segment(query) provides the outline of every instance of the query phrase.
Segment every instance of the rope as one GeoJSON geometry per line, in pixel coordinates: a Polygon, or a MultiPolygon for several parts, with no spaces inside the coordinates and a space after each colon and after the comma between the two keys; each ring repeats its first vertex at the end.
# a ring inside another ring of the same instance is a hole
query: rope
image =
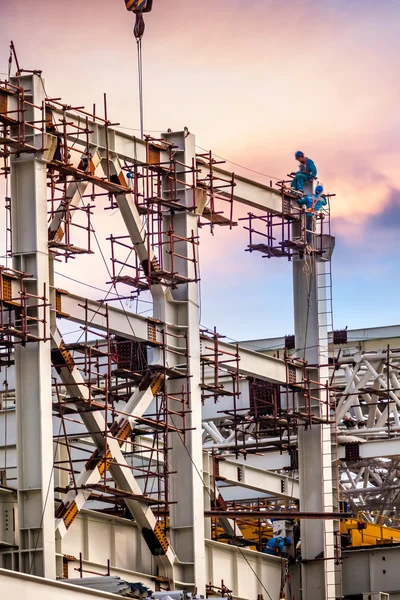
{"type": "Polygon", "coordinates": [[[137,41],[138,63],[139,90],[139,95],[140,117],[140,131],[142,140],[144,136],[144,115],[143,92],[143,71],[142,48],[142,38],[140,37],[137,41]]]}
{"type": "Polygon", "coordinates": [[[144,118],[143,114],[144,110],[143,101],[143,70],[142,47],[142,39],[144,34],[145,28],[145,23],[141,12],[136,14],[136,20],[134,28],[134,35],[137,41],[138,67],[139,98],[140,114],[140,127],[141,137],[143,140],[144,134],[144,118]]]}

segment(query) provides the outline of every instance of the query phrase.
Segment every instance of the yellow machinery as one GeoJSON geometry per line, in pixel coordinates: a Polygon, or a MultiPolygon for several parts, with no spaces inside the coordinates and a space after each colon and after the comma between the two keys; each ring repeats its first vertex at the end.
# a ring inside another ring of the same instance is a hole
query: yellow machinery
{"type": "MultiPolygon", "coordinates": [[[[400,529],[381,525],[368,523],[362,520],[351,519],[340,522],[340,531],[342,538],[342,543],[347,547],[355,547],[381,545],[395,543],[400,543],[400,529]]],[[[238,530],[237,535],[243,538],[247,542],[254,541],[254,546],[248,545],[249,548],[256,550],[262,540],[270,539],[273,535],[272,526],[267,523],[259,524],[255,521],[236,520],[238,530]]],[[[229,542],[224,533],[223,529],[217,523],[213,529],[213,539],[223,542],[229,542]]]]}
{"type": "Polygon", "coordinates": [[[388,527],[381,525],[367,523],[364,521],[352,519],[341,522],[340,529],[342,536],[348,536],[348,544],[345,546],[352,547],[378,545],[394,543],[400,543],[400,529],[388,527]]]}
{"type": "MultiPolygon", "coordinates": [[[[236,519],[237,533],[237,537],[243,538],[244,541],[249,549],[257,550],[257,548],[263,539],[264,541],[273,537],[273,531],[272,526],[268,523],[259,524],[253,520],[245,521],[247,520],[236,519]],[[250,544],[254,541],[254,545],[250,544]]],[[[215,525],[212,530],[212,538],[223,543],[228,543],[229,539],[224,532],[224,531],[219,525],[217,519],[215,525]]]]}

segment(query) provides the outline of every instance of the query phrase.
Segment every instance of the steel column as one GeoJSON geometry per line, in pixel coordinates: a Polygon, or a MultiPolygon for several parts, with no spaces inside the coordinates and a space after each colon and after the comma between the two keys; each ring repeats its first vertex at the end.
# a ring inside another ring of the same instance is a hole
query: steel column
{"type": "MultiPolygon", "coordinates": [[[[312,254],[307,265],[303,259],[294,259],[293,265],[295,333],[297,356],[309,363],[308,377],[324,386],[329,377],[327,362],[328,350],[327,346],[328,340],[326,322],[327,302],[319,284],[320,278],[324,279],[325,265],[317,260],[312,254]]],[[[307,430],[298,431],[300,499],[300,511],[333,513],[332,457],[330,425],[314,425],[307,430]]],[[[303,560],[302,567],[302,584],[303,600],[334,600],[337,595],[336,590],[334,521],[304,521],[301,525],[301,552],[303,560]]],[[[312,409],[319,415],[320,408],[316,401],[312,409]]],[[[319,395],[316,390],[313,395],[319,395]]]]}
{"type": "MultiPolygon", "coordinates": [[[[193,563],[193,581],[199,594],[205,594],[206,580],[204,506],[202,471],[202,417],[200,357],[199,310],[199,291],[197,282],[193,281],[187,284],[180,284],[176,290],[162,294],[153,294],[155,317],[166,323],[175,323],[179,325],[182,333],[186,333],[188,357],[187,368],[190,375],[190,403],[187,407],[185,445],[181,434],[173,433],[169,436],[171,451],[170,499],[172,503],[170,507],[170,518],[172,543],[179,560],[185,563],[193,563]]],[[[187,185],[178,184],[177,195],[179,199],[188,209],[173,215],[175,234],[187,239],[198,234],[196,213],[188,208],[193,205],[193,190],[190,186],[193,175],[188,169],[177,163],[177,171],[186,171],[179,174],[179,181],[185,181],[187,185]]],[[[195,137],[184,132],[164,134],[165,140],[177,146],[173,156],[181,163],[190,167],[193,163],[195,156],[195,137]]],[[[179,274],[194,280],[194,264],[190,261],[178,258],[175,262],[175,267],[179,274]]],[[[188,242],[178,242],[179,255],[188,256],[191,249],[188,242]]],[[[168,231],[170,216],[165,216],[164,231],[168,231]]],[[[176,363],[176,356],[169,354],[168,364],[176,363]]],[[[181,384],[179,378],[173,388],[178,392],[181,384]]],[[[186,580],[190,577],[187,571],[186,580]]],[[[182,423],[171,423],[178,425],[182,423]]]]}
{"type": "MultiPolygon", "coordinates": [[[[25,347],[17,343],[15,351],[17,433],[18,471],[18,516],[20,571],[53,579],[56,575],[55,561],[54,509],[52,405],[50,341],[29,342],[25,347]]],[[[13,155],[11,163],[12,182],[13,246],[13,268],[33,276],[26,284],[27,290],[32,295],[43,296],[45,287],[49,291],[49,268],[47,218],[46,165],[41,159],[42,152],[13,155]]],[[[35,105],[24,118],[38,122],[38,128],[43,117],[41,107],[45,97],[42,81],[37,75],[29,75],[13,80],[14,84],[22,85],[30,102],[35,105]]],[[[40,322],[32,326],[31,331],[43,340],[45,336],[45,324],[40,322]]],[[[39,132],[34,137],[29,129],[26,135],[31,136],[31,142],[40,148],[43,139],[39,132]]],[[[47,332],[50,326],[50,311],[46,307],[47,332]]]]}

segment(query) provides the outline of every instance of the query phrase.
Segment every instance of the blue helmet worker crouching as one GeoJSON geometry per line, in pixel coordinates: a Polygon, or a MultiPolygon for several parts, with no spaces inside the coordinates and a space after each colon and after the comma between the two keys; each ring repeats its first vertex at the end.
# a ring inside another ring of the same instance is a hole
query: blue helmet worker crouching
{"type": "Polygon", "coordinates": [[[314,163],[311,159],[307,158],[302,151],[297,151],[295,154],[296,161],[297,159],[299,163],[299,171],[295,174],[291,184],[291,188],[296,191],[303,192],[305,182],[313,180],[317,175],[317,169],[314,163]]]}
{"type": "Polygon", "coordinates": [[[263,551],[263,553],[276,556],[283,556],[285,553],[285,548],[291,544],[291,537],[272,537],[267,543],[263,551]]]}
{"type": "Polygon", "coordinates": [[[321,208],[327,204],[327,200],[323,192],[324,190],[322,185],[317,185],[314,194],[310,194],[303,197],[298,200],[299,207],[304,207],[306,211],[306,240],[307,244],[311,244],[312,240],[312,234],[314,230],[313,223],[313,217],[321,208]]]}

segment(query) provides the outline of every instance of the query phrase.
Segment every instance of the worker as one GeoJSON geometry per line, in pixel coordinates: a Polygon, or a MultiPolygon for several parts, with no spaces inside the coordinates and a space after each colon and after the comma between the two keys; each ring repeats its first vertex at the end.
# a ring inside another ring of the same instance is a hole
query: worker
{"type": "Polygon", "coordinates": [[[297,159],[300,165],[299,170],[296,174],[295,172],[291,185],[291,189],[298,192],[304,192],[304,184],[308,181],[312,181],[316,177],[317,173],[317,169],[314,163],[311,159],[307,158],[302,151],[297,151],[295,154],[296,161],[297,159]]]}
{"type": "Polygon", "coordinates": [[[276,556],[284,556],[288,554],[285,552],[285,548],[291,544],[291,537],[284,537],[278,536],[280,537],[274,537],[269,540],[268,541],[263,551],[263,553],[276,556]]]}
{"type": "Polygon", "coordinates": [[[310,194],[303,197],[298,200],[299,207],[304,207],[306,212],[306,224],[305,222],[306,230],[306,243],[310,245],[312,243],[312,239],[314,228],[314,218],[317,212],[319,212],[321,208],[327,204],[327,200],[325,195],[323,193],[324,189],[322,185],[317,185],[314,194],[310,194]]]}

